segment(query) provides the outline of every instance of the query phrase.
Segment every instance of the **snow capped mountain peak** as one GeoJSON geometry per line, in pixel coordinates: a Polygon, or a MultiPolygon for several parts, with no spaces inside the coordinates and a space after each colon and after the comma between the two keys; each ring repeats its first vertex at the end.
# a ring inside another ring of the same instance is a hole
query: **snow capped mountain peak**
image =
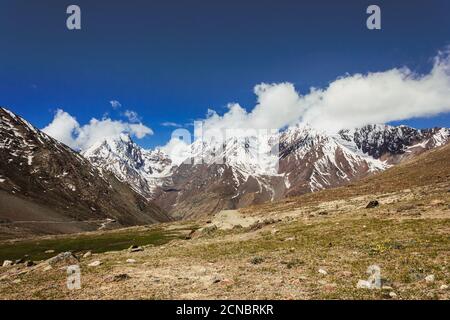
{"type": "Polygon", "coordinates": [[[342,185],[380,171],[427,150],[448,143],[450,134],[449,129],[428,129],[420,130],[405,126],[393,126],[381,124],[369,125],[359,128],[342,130],[334,134],[319,130],[307,124],[299,124],[287,128],[279,132],[253,133],[246,133],[217,138],[210,135],[185,146],[186,153],[185,161],[173,161],[162,149],[145,150],[135,144],[128,135],[105,139],[84,151],[83,155],[98,167],[111,171],[121,180],[127,182],[138,192],[157,201],[163,208],[180,216],[187,217],[199,211],[216,211],[221,209],[241,207],[249,204],[275,200],[285,196],[296,195],[342,185]]]}
{"type": "MultiPolygon", "coordinates": [[[[115,219],[117,226],[123,226],[171,220],[161,210],[125,185],[116,180],[110,175],[104,175],[85,158],[67,146],[59,142],[33,126],[26,120],[6,109],[0,107],[0,189],[3,200],[8,202],[8,206],[0,205],[0,215],[13,219],[27,216],[29,221],[61,221],[74,222],[74,227],[71,232],[93,230],[100,219],[115,219]]],[[[31,223],[23,229],[15,227],[13,233],[34,230],[40,233],[54,233],[67,232],[67,226],[49,223],[35,225],[31,223]]]]}
{"type": "Polygon", "coordinates": [[[129,134],[124,133],[117,136],[106,138],[94,144],[86,150],[82,151],[82,155],[98,168],[112,172],[120,181],[126,182],[136,191],[143,195],[151,197],[155,188],[162,183],[162,179],[168,176],[172,167],[172,162],[168,156],[160,150],[149,151],[142,148],[133,141],[129,134]]]}
{"type": "MultiPolygon", "coordinates": [[[[387,154],[398,155],[404,153],[407,147],[431,138],[436,135],[440,135],[440,138],[436,137],[440,142],[442,146],[443,141],[448,141],[449,128],[437,129],[438,128],[420,130],[403,125],[399,126],[381,125],[368,125],[363,127],[350,130],[341,130],[339,133],[342,139],[352,142],[356,147],[364,153],[378,159],[387,154]]],[[[437,144],[433,144],[429,147],[437,147],[439,143],[437,144]]]]}
{"type": "Polygon", "coordinates": [[[90,147],[82,152],[85,157],[91,160],[91,162],[102,161],[112,162],[117,161],[125,162],[132,167],[138,169],[142,167],[144,162],[142,155],[142,149],[132,141],[129,135],[125,134],[121,134],[117,136],[106,138],[94,144],[90,147]]]}

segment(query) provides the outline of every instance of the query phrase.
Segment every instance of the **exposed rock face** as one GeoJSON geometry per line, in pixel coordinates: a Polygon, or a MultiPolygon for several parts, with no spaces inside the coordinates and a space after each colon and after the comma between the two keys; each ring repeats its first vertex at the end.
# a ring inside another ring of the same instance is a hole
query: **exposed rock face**
{"type": "MultiPolygon", "coordinates": [[[[160,150],[146,150],[140,147],[127,135],[104,139],[78,154],[39,131],[20,118],[2,108],[1,144],[3,165],[0,174],[0,195],[9,206],[19,206],[28,210],[19,220],[42,220],[44,216],[78,221],[83,220],[110,219],[101,223],[101,228],[168,220],[162,212],[147,200],[152,200],[173,218],[185,219],[206,216],[225,209],[233,209],[347,184],[411,158],[430,149],[444,145],[449,141],[450,129],[440,128],[420,130],[404,126],[372,125],[331,134],[303,125],[292,126],[280,132],[270,133],[262,137],[248,136],[235,136],[219,142],[212,139],[194,142],[190,147],[191,161],[180,164],[160,150]],[[45,215],[35,213],[54,208],[45,215]]],[[[16,212],[13,219],[6,215],[0,216],[4,222],[12,221],[18,217],[16,212]]],[[[64,228],[70,228],[67,223],[64,228]]]]}
{"type": "Polygon", "coordinates": [[[278,159],[278,152],[275,156],[269,152],[265,155],[258,152],[262,150],[271,151],[274,136],[268,136],[263,139],[257,139],[253,137],[230,138],[223,143],[210,141],[206,142],[195,141],[191,146],[192,159],[188,163],[184,163],[175,168],[171,177],[171,184],[166,183],[165,187],[160,189],[155,201],[160,206],[178,218],[194,218],[227,209],[232,209],[256,203],[279,199],[283,195],[285,188],[283,175],[279,174],[277,165],[278,159]]]}
{"type": "Polygon", "coordinates": [[[370,125],[360,128],[344,130],[334,134],[316,130],[306,125],[291,126],[283,131],[262,137],[249,136],[235,137],[219,142],[213,140],[195,141],[190,147],[191,158],[185,163],[177,165],[165,154],[159,150],[149,151],[140,148],[127,136],[106,140],[82,152],[95,166],[111,172],[120,180],[127,182],[139,193],[154,200],[157,204],[176,218],[193,218],[210,214],[226,209],[233,209],[279,199],[283,197],[297,195],[343,185],[380,171],[417,155],[427,150],[446,144],[449,140],[449,129],[439,128],[420,130],[404,126],[370,125]]]}
{"type": "Polygon", "coordinates": [[[447,143],[449,139],[450,130],[447,128],[433,128],[420,130],[406,126],[370,125],[368,125],[362,128],[350,130],[343,130],[339,133],[343,139],[355,144],[360,151],[376,159],[387,160],[388,163],[393,164],[400,162],[406,158],[408,158],[410,154],[414,155],[430,149],[441,146],[447,143]]]}
{"type": "Polygon", "coordinates": [[[158,207],[132,190],[108,172],[101,172],[82,156],[34,127],[25,120],[5,109],[0,108],[0,222],[0,234],[6,237],[26,235],[27,233],[36,234],[77,232],[87,230],[96,230],[103,220],[114,221],[115,226],[126,226],[151,223],[170,220],[168,216],[158,207]]]}
{"type": "Polygon", "coordinates": [[[166,177],[170,176],[173,165],[168,155],[159,150],[145,150],[133,142],[129,135],[125,134],[121,134],[120,136],[116,137],[107,138],[100,142],[93,145],[86,150],[82,151],[82,155],[90,161],[96,167],[112,173],[121,181],[127,183],[137,192],[146,197],[152,198],[155,190],[159,186],[163,185],[166,177]]]}
{"type": "Polygon", "coordinates": [[[280,135],[280,172],[284,174],[287,188],[285,195],[289,196],[312,192],[331,187],[335,187],[363,177],[371,173],[386,169],[388,165],[379,160],[368,155],[359,150],[353,141],[344,140],[341,135],[329,135],[324,132],[317,131],[307,126],[290,127],[280,135]]]}
{"type": "Polygon", "coordinates": [[[217,152],[217,147],[205,143],[200,147],[194,143],[192,147],[194,156],[201,150],[207,161],[201,164],[183,164],[173,170],[171,186],[160,190],[155,202],[178,218],[189,218],[207,215],[225,209],[232,209],[278,199],[287,196],[297,195],[343,185],[380,171],[433,148],[441,146],[449,142],[450,129],[433,129],[419,130],[404,126],[370,125],[359,129],[345,130],[331,135],[314,129],[306,125],[291,127],[272,137],[267,137],[266,143],[270,146],[272,141],[279,141],[279,150],[277,160],[280,166],[275,170],[268,157],[261,157],[252,151],[258,142],[247,139],[231,139],[221,148],[222,152],[217,152]],[[213,163],[216,158],[225,159],[222,164],[213,163]]]}

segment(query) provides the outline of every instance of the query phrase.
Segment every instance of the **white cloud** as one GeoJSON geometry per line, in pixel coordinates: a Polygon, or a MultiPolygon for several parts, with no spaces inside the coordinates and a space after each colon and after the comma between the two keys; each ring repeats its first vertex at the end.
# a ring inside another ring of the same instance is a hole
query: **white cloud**
{"type": "Polygon", "coordinates": [[[137,137],[135,138],[141,139],[148,135],[153,135],[153,130],[146,126],[141,123],[134,123],[132,124],[125,124],[125,125],[130,128],[127,128],[123,131],[128,132],[129,132],[135,136],[137,137]]]}
{"type": "MultiPolygon", "coordinates": [[[[221,115],[213,110],[208,110],[206,118],[202,119],[204,135],[217,130],[235,129],[278,129],[300,122],[308,123],[314,127],[329,131],[362,126],[371,123],[382,123],[405,120],[416,117],[429,117],[450,111],[450,65],[449,50],[436,56],[431,70],[425,74],[418,74],[405,67],[365,74],[345,75],[333,81],[325,88],[312,88],[305,94],[299,93],[291,83],[268,84],[264,83],[255,86],[254,91],[258,102],[249,112],[236,103],[229,104],[228,111],[221,115]]],[[[129,110],[124,113],[130,122],[114,121],[109,118],[93,119],[87,124],[80,126],[76,119],[59,109],[52,123],[43,130],[72,147],[76,149],[83,149],[100,138],[122,132],[128,132],[139,138],[153,133],[151,129],[140,123],[138,115],[129,110]]],[[[173,138],[161,149],[182,161],[188,144],[177,138],[173,138]]],[[[178,128],[178,123],[166,122],[161,124],[178,128]]]]}
{"type": "Polygon", "coordinates": [[[110,103],[113,109],[117,109],[121,107],[122,106],[120,102],[116,100],[111,100],[110,103]]]}
{"type": "Polygon", "coordinates": [[[54,138],[66,144],[76,150],[82,150],[87,148],[93,144],[107,137],[117,136],[121,133],[128,133],[137,138],[140,139],[148,135],[152,135],[153,131],[148,127],[140,123],[130,123],[119,120],[113,120],[109,118],[103,118],[100,120],[93,118],[86,124],[81,126],[75,118],[66,112],[60,109],[58,109],[52,122],[42,130],[54,138]]]}
{"type": "Polygon", "coordinates": [[[254,91],[257,97],[257,104],[249,113],[237,103],[230,104],[229,109],[224,115],[218,115],[214,110],[208,110],[207,118],[203,120],[204,131],[234,128],[279,129],[297,122],[305,122],[315,127],[329,131],[335,131],[340,129],[361,126],[372,123],[384,123],[397,120],[402,120],[418,117],[427,117],[450,111],[450,60],[448,51],[440,53],[435,59],[433,67],[429,73],[421,75],[413,72],[407,68],[397,68],[382,72],[363,74],[347,75],[337,79],[323,89],[311,88],[309,93],[301,95],[291,83],[269,84],[256,85],[254,91]]]}
{"type": "Polygon", "coordinates": [[[174,127],[178,128],[182,127],[182,125],[174,122],[164,122],[160,124],[165,127],[174,127]]]}
{"type": "Polygon", "coordinates": [[[141,120],[137,112],[131,110],[127,110],[122,114],[131,122],[140,122],[141,120]]]}
{"type": "Polygon", "coordinates": [[[348,127],[362,126],[371,123],[382,123],[419,117],[427,117],[450,111],[450,60],[447,53],[436,58],[432,69],[429,74],[419,75],[406,68],[388,70],[384,72],[370,73],[365,75],[359,74],[344,77],[332,82],[325,90],[313,90],[301,99],[305,112],[302,117],[302,122],[307,122],[314,126],[329,130],[335,130],[348,127]]]}
{"type": "Polygon", "coordinates": [[[166,145],[158,148],[169,156],[172,161],[175,165],[180,165],[184,161],[191,156],[190,141],[184,141],[178,137],[173,136],[166,145]]]}
{"type": "Polygon", "coordinates": [[[74,136],[79,132],[80,128],[78,121],[68,113],[60,109],[58,109],[56,113],[52,122],[41,130],[61,142],[69,146],[73,147],[76,143],[74,136]]]}

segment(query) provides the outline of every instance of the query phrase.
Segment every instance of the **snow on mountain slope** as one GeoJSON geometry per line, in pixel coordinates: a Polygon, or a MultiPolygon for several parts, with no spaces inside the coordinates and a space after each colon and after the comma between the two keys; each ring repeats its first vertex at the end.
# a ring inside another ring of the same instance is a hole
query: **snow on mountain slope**
{"type": "Polygon", "coordinates": [[[191,146],[191,157],[173,170],[171,184],[159,193],[156,202],[163,208],[171,212],[176,216],[185,218],[196,217],[199,212],[208,213],[228,208],[239,207],[253,203],[279,199],[282,193],[278,190],[280,185],[284,185],[283,175],[278,173],[278,152],[273,152],[274,135],[269,134],[260,136],[236,136],[221,140],[208,139],[195,141],[191,146]]]}
{"type": "Polygon", "coordinates": [[[189,146],[190,156],[182,165],[175,165],[168,155],[159,150],[147,151],[139,147],[126,135],[105,140],[84,151],[83,155],[100,168],[113,172],[120,180],[128,183],[138,192],[153,199],[165,210],[180,218],[187,218],[219,211],[219,210],[237,208],[251,204],[276,200],[286,196],[295,195],[343,185],[394,165],[429,149],[448,143],[450,130],[446,129],[431,129],[419,130],[405,126],[371,125],[355,129],[343,130],[335,134],[329,134],[303,124],[290,127],[280,132],[261,134],[242,134],[238,132],[226,138],[209,136],[197,140],[189,146]]]}
{"type": "Polygon", "coordinates": [[[92,220],[113,219],[118,226],[125,226],[170,220],[167,216],[153,204],[107,173],[103,174],[81,155],[32,126],[27,121],[4,108],[0,108],[0,220],[8,222],[0,225],[0,233],[17,230],[24,233],[59,233],[76,232],[95,229],[96,224],[92,220]],[[17,221],[51,221],[44,224],[29,223],[16,226],[17,221]]]}
{"type": "Polygon", "coordinates": [[[95,166],[103,170],[107,170],[113,173],[120,181],[128,183],[135,191],[146,197],[151,197],[155,189],[163,184],[164,180],[169,176],[172,168],[172,162],[166,154],[159,150],[145,150],[132,141],[131,137],[127,134],[121,134],[120,136],[107,138],[95,144],[80,153],[91,162],[95,166]]]}
{"type": "Polygon", "coordinates": [[[285,174],[289,187],[287,191],[287,195],[291,195],[317,191],[329,187],[338,186],[347,182],[364,176],[370,173],[384,170],[389,165],[364,153],[353,143],[344,139],[339,135],[329,135],[324,132],[316,130],[307,125],[301,125],[292,127],[281,133],[280,140],[280,172],[285,174]]]}
{"type": "Polygon", "coordinates": [[[343,130],[339,132],[340,136],[351,145],[366,154],[376,159],[380,159],[390,164],[396,164],[409,158],[411,154],[415,155],[430,149],[442,146],[449,141],[450,129],[446,128],[417,129],[402,125],[401,126],[379,125],[368,125],[364,127],[351,130],[343,130]]]}
{"type": "Polygon", "coordinates": [[[344,130],[336,134],[331,135],[306,125],[296,125],[288,128],[277,134],[258,139],[252,136],[232,138],[221,144],[202,141],[197,141],[192,145],[193,155],[197,160],[174,169],[172,177],[173,186],[158,196],[157,202],[168,211],[185,218],[208,214],[219,210],[237,208],[251,204],[276,200],[282,197],[306,193],[343,185],[380,171],[425,151],[448,142],[450,130],[446,129],[433,129],[419,130],[403,126],[397,127],[381,125],[373,125],[351,130],[344,130]],[[276,152],[269,152],[278,141],[276,152]]]}

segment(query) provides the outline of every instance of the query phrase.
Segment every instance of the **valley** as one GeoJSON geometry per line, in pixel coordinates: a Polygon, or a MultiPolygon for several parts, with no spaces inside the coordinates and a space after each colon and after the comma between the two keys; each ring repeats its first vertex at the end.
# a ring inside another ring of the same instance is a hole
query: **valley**
{"type": "MultiPolygon", "coordinates": [[[[20,264],[0,268],[0,297],[18,299],[341,299],[450,299],[450,293],[450,236],[450,144],[422,154],[411,160],[350,185],[245,208],[237,211],[224,211],[212,217],[187,221],[178,221],[151,227],[135,227],[123,230],[97,232],[77,235],[80,239],[121,233],[132,239],[159,229],[164,235],[173,235],[173,230],[183,230],[184,236],[142,246],[143,250],[136,252],[119,248],[95,252],[96,242],[80,251],[73,250],[81,268],[81,290],[69,290],[66,286],[66,264],[51,265],[43,259],[30,268],[20,264]],[[381,268],[382,287],[378,289],[357,288],[358,281],[367,279],[366,269],[373,264],[381,268]],[[93,250],[92,255],[84,256],[85,250],[93,250]]],[[[51,242],[37,248],[39,252],[51,249],[51,242]]],[[[56,236],[62,243],[73,236],[56,236]]],[[[39,238],[28,243],[41,243],[39,238]]],[[[1,242],[0,251],[6,247],[1,242]]]]}

